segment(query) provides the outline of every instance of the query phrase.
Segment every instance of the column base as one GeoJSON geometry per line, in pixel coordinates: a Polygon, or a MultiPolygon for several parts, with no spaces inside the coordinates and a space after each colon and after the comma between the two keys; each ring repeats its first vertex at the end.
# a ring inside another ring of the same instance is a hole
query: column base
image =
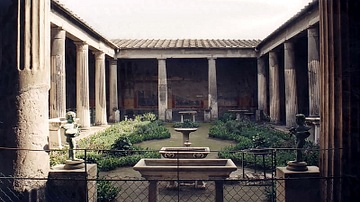
{"type": "Polygon", "coordinates": [[[287,170],[296,171],[306,171],[308,170],[307,163],[305,162],[299,162],[293,161],[289,161],[287,164],[286,170],[287,168],[287,170]]]}
{"type": "Polygon", "coordinates": [[[64,167],[65,170],[69,170],[80,169],[85,167],[84,160],[80,159],[75,159],[77,160],[66,160],[64,167]]]}

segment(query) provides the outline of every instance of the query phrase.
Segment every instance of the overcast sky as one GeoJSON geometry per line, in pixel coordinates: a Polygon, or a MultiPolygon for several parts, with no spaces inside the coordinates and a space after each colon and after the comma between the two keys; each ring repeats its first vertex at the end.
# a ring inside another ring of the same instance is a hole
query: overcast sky
{"type": "Polygon", "coordinates": [[[109,39],[263,39],[293,16],[313,0],[58,0],[102,35],[109,39]]]}

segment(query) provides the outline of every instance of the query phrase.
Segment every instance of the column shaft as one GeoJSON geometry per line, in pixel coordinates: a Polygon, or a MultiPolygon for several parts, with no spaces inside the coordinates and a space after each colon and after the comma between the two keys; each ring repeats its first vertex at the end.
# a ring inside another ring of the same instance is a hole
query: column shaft
{"type": "Polygon", "coordinates": [[[158,59],[158,115],[160,120],[164,120],[165,122],[166,116],[166,110],[168,107],[168,94],[167,79],[166,64],[166,60],[164,59],[158,59]]]}
{"type": "Polygon", "coordinates": [[[209,60],[208,58],[208,105],[210,109],[211,117],[212,120],[216,120],[218,117],[218,107],[217,90],[217,86],[216,67],[216,61],[214,58],[210,58],[209,60]]]}
{"type": "Polygon", "coordinates": [[[118,111],[118,97],[117,78],[117,60],[115,59],[110,61],[109,82],[110,82],[109,87],[109,102],[110,112],[109,121],[114,122],[116,122],[116,115],[115,113],[117,109],[118,111]]]}
{"type": "Polygon", "coordinates": [[[307,30],[308,38],[308,69],[309,91],[309,116],[320,116],[320,84],[319,57],[320,57],[319,50],[319,42],[318,29],[316,28],[311,28],[307,30]]]}
{"type": "Polygon", "coordinates": [[[278,61],[276,52],[272,51],[270,52],[269,53],[269,94],[270,110],[269,108],[271,122],[278,123],[280,122],[280,101],[279,76],[279,72],[278,61]]]}
{"type": "MultiPolygon", "coordinates": [[[[15,101],[16,102],[17,120],[17,125],[12,129],[15,133],[14,137],[10,134],[6,139],[15,140],[11,147],[19,148],[24,150],[13,151],[15,154],[3,159],[3,164],[8,164],[11,168],[12,176],[30,178],[34,177],[41,178],[47,178],[49,170],[49,154],[44,150],[48,143],[47,139],[49,134],[48,113],[48,93],[50,86],[50,51],[50,22],[48,16],[50,12],[50,4],[49,0],[40,0],[36,1],[30,1],[25,4],[19,4],[17,8],[18,10],[18,34],[17,57],[18,77],[17,79],[18,85],[13,88],[17,90],[15,101]],[[21,11],[24,14],[20,15],[21,11]]],[[[25,180],[14,180],[13,185],[15,190],[21,192],[31,192],[36,193],[36,189],[45,185],[46,181],[41,181],[33,180],[29,181],[25,180]]],[[[37,197],[41,197],[39,192],[37,197]]],[[[4,169],[2,172],[8,172],[4,169]]],[[[42,199],[37,198],[40,202],[42,199]]]]}
{"type": "Polygon", "coordinates": [[[289,42],[285,42],[284,45],[284,63],[285,95],[285,103],[286,125],[289,126],[295,126],[296,124],[296,117],[295,117],[298,112],[297,101],[297,93],[296,80],[295,59],[293,43],[289,42]]]}
{"type": "Polygon", "coordinates": [[[65,117],[66,109],[66,79],[65,74],[66,76],[65,67],[65,42],[66,32],[60,28],[54,28],[52,34],[51,61],[51,76],[50,101],[50,118],[65,117]]]}
{"type": "Polygon", "coordinates": [[[259,110],[263,110],[264,113],[267,113],[267,82],[266,77],[265,62],[263,58],[258,58],[257,60],[258,78],[258,108],[259,110]]]}
{"type": "Polygon", "coordinates": [[[76,106],[77,116],[80,120],[80,124],[82,128],[86,129],[90,127],[90,120],[89,97],[89,86],[88,53],[88,45],[82,42],[78,42],[80,43],[76,43],[77,48],[76,81],[76,106]]]}
{"type": "Polygon", "coordinates": [[[95,55],[95,121],[96,125],[105,125],[107,124],[106,105],[106,89],[105,68],[105,54],[102,52],[96,52],[95,55]]]}

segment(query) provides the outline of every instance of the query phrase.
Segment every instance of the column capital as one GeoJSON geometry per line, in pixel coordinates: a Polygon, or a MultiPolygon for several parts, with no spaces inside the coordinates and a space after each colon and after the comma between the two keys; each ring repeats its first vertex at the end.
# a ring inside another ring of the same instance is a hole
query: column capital
{"type": "Polygon", "coordinates": [[[65,39],[66,37],[66,31],[61,27],[55,27],[51,29],[55,30],[51,33],[53,39],[65,39]]]}
{"type": "Polygon", "coordinates": [[[311,27],[307,29],[307,32],[308,36],[313,36],[316,37],[314,36],[318,37],[319,35],[319,31],[318,27],[314,26],[315,27],[311,27]]]}
{"type": "Polygon", "coordinates": [[[96,60],[104,60],[105,58],[105,53],[103,51],[97,50],[98,51],[93,51],[93,53],[95,56],[96,60]]]}
{"type": "Polygon", "coordinates": [[[117,66],[117,61],[119,60],[115,59],[111,59],[109,60],[110,66],[117,66]]]}
{"type": "Polygon", "coordinates": [[[74,41],[74,45],[75,43],[76,47],[80,48],[78,47],[84,47],[84,46],[88,47],[88,44],[84,41],[74,41]]]}
{"type": "Polygon", "coordinates": [[[294,46],[293,42],[289,41],[285,41],[287,42],[284,42],[284,49],[287,50],[293,50],[293,46],[294,46]]]}
{"type": "Polygon", "coordinates": [[[275,51],[273,50],[269,52],[269,65],[270,67],[274,66],[278,64],[278,60],[277,62],[278,59],[277,56],[278,58],[278,53],[275,51]]]}

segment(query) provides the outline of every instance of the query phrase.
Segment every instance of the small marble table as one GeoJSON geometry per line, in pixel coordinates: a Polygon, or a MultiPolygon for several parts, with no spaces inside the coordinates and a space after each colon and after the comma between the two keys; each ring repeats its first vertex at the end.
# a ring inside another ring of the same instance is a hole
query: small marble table
{"type": "Polygon", "coordinates": [[[185,114],[192,115],[193,122],[195,122],[195,117],[197,113],[197,111],[179,111],[179,113],[181,117],[181,121],[183,124],[184,120],[184,116],[185,114]]]}
{"type": "Polygon", "coordinates": [[[236,115],[236,120],[240,120],[241,115],[249,112],[249,110],[243,109],[231,109],[233,110],[228,110],[228,112],[235,113],[236,115]]]}

